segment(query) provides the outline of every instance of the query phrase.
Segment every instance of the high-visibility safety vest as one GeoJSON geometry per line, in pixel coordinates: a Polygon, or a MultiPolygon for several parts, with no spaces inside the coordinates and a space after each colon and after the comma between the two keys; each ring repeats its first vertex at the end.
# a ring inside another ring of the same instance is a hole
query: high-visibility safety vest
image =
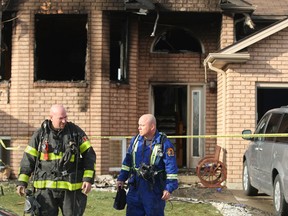
{"type": "Polygon", "coordinates": [[[126,156],[123,161],[121,170],[117,180],[125,182],[128,179],[128,184],[133,182],[137,177],[140,181],[142,177],[136,174],[131,176],[131,174],[137,172],[137,171],[143,162],[149,163],[154,166],[156,172],[161,173],[160,178],[166,175],[165,181],[163,183],[165,184],[155,184],[154,186],[170,192],[171,193],[178,188],[178,170],[174,146],[168,139],[161,140],[162,135],[157,130],[155,136],[150,149],[151,151],[150,158],[147,158],[147,153],[143,152],[146,157],[138,158],[141,157],[141,153],[136,151],[142,149],[138,147],[142,144],[142,141],[144,145],[144,137],[136,135],[130,142],[130,145],[127,152],[126,156]],[[163,157],[159,157],[161,151],[162,149],[163,157]],[[165,172],[159,172],[163,170],[165,172]]]}
{"type": "MultiPolygon", "coordinates": [[[[161,135],[160,143],[155,144],[150,157],[150,165],[158,165],[158,164],[163,156],[163,144],[165,140],[167,137],[165,133],[160,132],[159,134],[161,135]]],[[[138,134],[134,140],[133,147],[132,145],[132,150],[133,166],[132,164],[133,169],[138,170],[138,168],[136,168],[136,162],[135,164],[136,154],[137,150],[139,141],[138,139],[140,135],[138,134]]]]}
{"type": "MultiPolygon", "coordinates": [[[[138,147],[140,135],[139,134],[134,138],[133,142],[129,148],[126,157],[123,162],[122,164],[121,171],[125,171],[120,173],[118,180],[126,179],[125,180],[129,177],[129,173],[136,171],[136,173],[139,169],[136,164],[136,154],[138,147]]],[[[165,150],[164,145],[165,142],[167,137],[164,133],[159,132],[157,133],[161,136],[160,141],[158,139],[158,143],[154,144],[153,147],[150,158],[150,165],[154,165],[156,168],[160,167],[160,163],[161,159],[163,159],[164,154],[167,154],[167,152],[163,152],[168,150],[165,150]]],[[[170,162],[168,167],[163,166],[157,170],[160,171],[164,171],[165,168],[166,175],[166,179],[175,180],[179,179],[178,178],[178,174],[177,173],[178,169],[176,163],[176,158],[173,154],[173,156],[171,156],[171,162],[170,162]]],[[[168,149],[172,149],[173,152],[174,150],[173,144],[169,142],[170,143],[170,147],[168,149]]],[[[169,156],[166,156],[166,160],[167,158],[169,156]]]]}
{"type": "Polygon", "coordinates": [[[83,130],[75,124],[68,122],[64,129],[59,132],[54,131],[48,126],[52,123],[46,119],[46,126],[42,127],[33,134],[29,144],[25,149],[20,165],[18,180],[18,185],[22,185],[27,186],[33,172],[32,180],[34,187],[40,189],[48,188],[53,189],[66,189],[72,191],[81,189],[83,180],[92,183],[94,183],[96,155],[89,140],[83,130]]]}

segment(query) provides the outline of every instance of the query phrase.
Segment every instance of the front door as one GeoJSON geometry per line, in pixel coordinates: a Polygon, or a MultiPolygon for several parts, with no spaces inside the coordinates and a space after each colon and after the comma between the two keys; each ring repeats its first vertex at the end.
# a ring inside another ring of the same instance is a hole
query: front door
{"type": "Polygon", "coordinates": [[[203,107],[203,88],[199,87],[183,85],[168,85],[156,84],[152,85],[151,92],[152,99],[151,110],[155,115],[157,122],[157,128],[169,136],[177,136],[177,138],[170,138],[171,142],[175,145],[176,150],[177,164],[179,168],[195,168],[199,160],[203,155],[204,143],[203,139],[189,137],[189,135],[198,135],[203,134],[204,111],[203,107]],[[184,136],[179,138],[178,136],[184,136]]]}

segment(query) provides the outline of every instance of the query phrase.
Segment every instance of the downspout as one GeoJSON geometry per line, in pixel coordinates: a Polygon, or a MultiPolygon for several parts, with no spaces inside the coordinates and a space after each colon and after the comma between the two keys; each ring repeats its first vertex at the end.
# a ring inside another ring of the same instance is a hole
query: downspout
{"type": "MultiPolygon", "coordinates": [[[[205,82],[207,83],[206,65],[208,64],[209,69],[217,73],[217,74],[221,74],[223,77],[223,86],[222,90],[223,98],[222,108],[223,112],[223,119],[222,124],[223,130],[223,134],[226,134],[226,129],[225,125],[226,119],[226,73],[222,70],[213,66],[211,62],[204,61],[205,73],[205,82]]],[[[226,139],[224,139],[223,146],[224,149],[226,149],[226,139]]]]}

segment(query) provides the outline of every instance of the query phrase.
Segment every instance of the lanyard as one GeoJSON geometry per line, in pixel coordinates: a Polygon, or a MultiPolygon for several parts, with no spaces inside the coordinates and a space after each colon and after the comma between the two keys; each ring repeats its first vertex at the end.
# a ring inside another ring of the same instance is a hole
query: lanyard
{"type": "MultiPolygon", "coordinates": [[[[145,138],[142,148],[142,162],[144,159],[144,152],[146,145],[147,140],[145,138]]],[[[152,152],[152,139],[150,142],[150,147],[149,162],[149,166],[150,164],[150,160],[152,152]]]]}

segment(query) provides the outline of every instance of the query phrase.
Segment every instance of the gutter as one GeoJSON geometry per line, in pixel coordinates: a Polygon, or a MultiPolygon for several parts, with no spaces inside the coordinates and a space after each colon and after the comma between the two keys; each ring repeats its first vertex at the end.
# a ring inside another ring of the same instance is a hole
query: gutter
{"type": "MultiPolygon", "coordinates": [[[[207,65],[210,70],[211,70],[223,76],[223,86],[222,90],[223,98],[222,106],[223,114],[222,124],[223,130],[223,134],[226,134],[226,129],[225,125],[226,121],[226,87],[227,89],[226,82],[226,73],[223,69],[226,65],[234,63],[243,63],[247,62],[250,58],[250,54],[248,53],[237,53],[233,54],[213,53],[209,53],[209,54],[205,59],[203,63],[204,64],[205,72],[205,83],[207,83],[207,65]]],[[[226,148],[226,139],[224,139],[223,146],[225,150],[226,148]]]]}
{"type": "MultiPolygon", "coordinates": [[[[221,108],[223,111],[223,117],[222,122],[223,134],[226,134],[226,129],[225,125],[226,121],[226,114],[225,116],[226,110],[226,74],[223,70],[213,66],[214,65],[210,62],[207,62],[209,69],[217,73],[217,75],[220,74],[223,76],[223,86],[222,91],[223,97],[223,101],[221,105],[222,106],[221,108]]],[[[225,150],[226,148],[226,139],[224,139],[223,146],[225,150]]],[[[204,65],[205,67],[205,74],[206,72],[206,65],[204,65]]],[[[205,75],[206,77],[207,80],[207,75],[205,75]]],[[[208,80],[204,81],[207,82],[207,81],[208,80]]]]}

